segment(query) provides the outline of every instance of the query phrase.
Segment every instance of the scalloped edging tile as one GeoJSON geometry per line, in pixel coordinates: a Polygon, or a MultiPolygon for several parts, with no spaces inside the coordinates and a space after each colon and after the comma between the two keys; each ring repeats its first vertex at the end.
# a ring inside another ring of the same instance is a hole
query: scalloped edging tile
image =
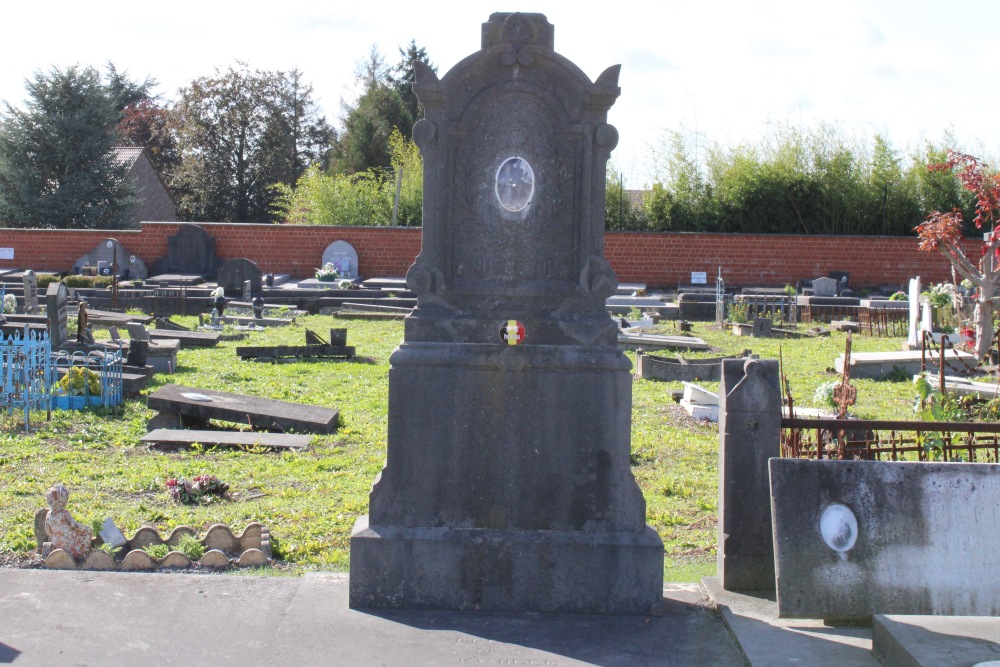
{"type": "MultiPolygon", "coordinates": [[[[153,527],[143,526],[122,547],[126,554],[121,563],[116,563],[112,555],[95,547],[82,563],[77,563],[67,551],[58,549],[43,554],[45,567],[53,569],[115,570],[126,571],[151,571],[159,569],[187,569],[195,564],[188,556],[177,550],[170,551],[162,560],[155,559],[143,548],[153,545],[165,544],[176,548],[184,534],[197,538],[197,532],[189,526],[179,526],[174,528],[166,540],[153,527]]],[[[241,534],[237,535],[225,524],[215,524],[210,526],[204,537],[199,540],[207,551],[197,564],[213,569],[224,569],[234,565],[240,567],[257,567],[269,564],[272,557],[270,530],[258,521],[248,524],[241,534]],[[227,553],[240,554],[232,559],[227,553]]]]}
{"type": "Polygon", "coordinates": [[[212,549],[205,553],[200,562],[203,566],[211,568],[227,568],[231,564],[228,558],[222,550],[212,549]]]}

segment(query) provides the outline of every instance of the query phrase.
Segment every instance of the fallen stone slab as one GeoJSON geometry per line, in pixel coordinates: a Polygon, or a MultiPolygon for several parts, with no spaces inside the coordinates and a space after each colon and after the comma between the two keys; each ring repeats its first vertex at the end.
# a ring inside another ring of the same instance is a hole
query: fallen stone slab
{"type": "Polygon", "coordinates": [[[196,443],[206,446],[241,448],[262,448],[279,450],[294,449],[306,449],[311,438],[307,435],[263,432],[182,429],[161,429],[153,430],[141,438],[141,442],[167,448],[187,447],[196,443]]]}
{"type": "Polygon", "coordinates": [[[337,428],[339,411],[335,409],[230,393],[212,390],[169,384],[155,391],[147,397],[147,406],[162,413],[179,415],[186,423],[198,423],[213,419],[251,425],[258,429],[324,434],[331,433],[337,428]]]}
{"type": "Polygon", "coordinates": [[[272,327],[281,326],[288,326],[295,323],[295,318],[262,318],[225,316],[219,319],[224,323],[242,326],[272,327]]]}
{"type": "Polygon", "coordinates": [[[632,349],[640,348],[647,349],[676,349],[699,350],[707,350],[711,347],[702,339],[692,336],[671,336],[667,335],[638,333],[634,334],[619,332],[618,339],[619,348],[632,349]]]}
{"type": "Polygon", "coordinates": [[[179,341],[181,348],[200,347],[214,347],[220,342],[220,333],[159,329],[149,329],[147,333],[149,340],[154,343],[165,340],[174,340],[179,341]]]}

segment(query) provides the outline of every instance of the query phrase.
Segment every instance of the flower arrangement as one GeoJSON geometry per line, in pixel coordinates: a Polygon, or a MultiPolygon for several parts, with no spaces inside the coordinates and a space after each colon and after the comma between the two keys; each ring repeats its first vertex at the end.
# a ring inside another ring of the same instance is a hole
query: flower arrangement
{"type": "Polygon", "coordinates": [[[956,286],[950,283],[942,282],[943,283],[934,284],[930,286],[929,290],[923,292],[921,296],[926,298],[935,308],[945,308],[951,306],[957,293],[956,286]]]}
{"type": "Polygon", "coordinates": [[[83,366],[71,366],[58,383],[59,389],[69,396],[82,396],[86,395],[97,396],[101,396],[102,390],[99,374],[83,366]]]}
{"type": "Polygon", "coordinates": [[[2,313],[14,313],[16,309],[17,303],[15,295],[11,294],[7,294],[3,296],[2,313]]]}
{"type": "Polygon", "coordinates": [[[217,287],[211,292],[211,296],[214,300],[224,296],[225,292],[223,287],[217,287]]]}
{"type": "Polygon", "coordinates": [[[824,404],[832,407],[836,407],[836,404],[834,396],[834,391],[840,381],[829,381],[819,385],[814,393],[813,402],[819,404],[824,404]]]}
{"type": "Polygon", "coordinates": [[[190,482],[182,477],[167,479],[166,487],[172,498],[176,501],[185,504],[195,504],[213,502],[226,497],[230,486],[213,475],[197,475],[190,482]]]}
{"type": "Polygon", "coordinates": [[[889,297],[890,301],[908,301],[908,295],[902,291],[898,291],[894,293],[889,297]]]}
{"type": "Polygon", "coordinates": [[[315,278],[320,281],[327,282],[333,282],[340,278],[341,275],[336,266],[331,262],[327,262],[320,268],[315,270],[315,278]]]}

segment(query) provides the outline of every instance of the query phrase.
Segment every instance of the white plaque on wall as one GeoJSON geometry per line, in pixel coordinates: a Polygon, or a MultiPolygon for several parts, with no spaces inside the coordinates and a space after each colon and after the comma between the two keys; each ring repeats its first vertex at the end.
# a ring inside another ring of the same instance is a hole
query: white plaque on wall
{"type": "Polygon", "coordinates": [[[691,284],[707,284],[707,272],[691,272],[691,284]]]}
{"type": "Polygon", "coordinates": [[[14,259],[14,248],[0,248],[0,260],[10,260],[14,259]]]}

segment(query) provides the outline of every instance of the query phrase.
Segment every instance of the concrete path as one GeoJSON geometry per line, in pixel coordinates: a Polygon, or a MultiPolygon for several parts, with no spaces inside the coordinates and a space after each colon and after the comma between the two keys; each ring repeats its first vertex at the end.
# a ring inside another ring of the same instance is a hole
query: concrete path
{"type": "Polygon", "coordinates": [[[703,591],[697,584],[672,584],[665,587],[664,616],[656,618],[542,614],[427,612],[368,612],[348,610],[348,575],[312,574],[302,577],[78,572],[0,568],[0,665],[210,665],[214,667],[257,665],[407,665],[568,665],[724,667],[747,664],[719,616],[705,608],[703,591]]]}

